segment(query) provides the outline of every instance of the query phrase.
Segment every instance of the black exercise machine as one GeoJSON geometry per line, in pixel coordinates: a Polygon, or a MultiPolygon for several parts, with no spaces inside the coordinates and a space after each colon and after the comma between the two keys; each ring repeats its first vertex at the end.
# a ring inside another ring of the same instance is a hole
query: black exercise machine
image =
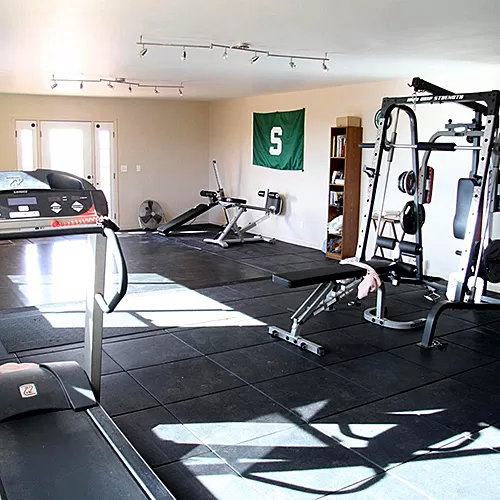
{"type": "Polygon", "coordinates": [[[258,195],[266,198],[264,206],[249,205],[245,199],[222,197],[219,199],[219,203],[224,209],[227,217],[231,208],[235,210],[234,216],[230,217],[228,222],[224,229],[218,234],[216,238],[207,238],[203,240],[204,242],[218,245],[226,249],[231,244],[265,241],[269,243],[275,242],[274,238],[265,237],[261,235],[250,233],[249,231],[255,228],[257,225],[273,215],[280,215],[282,210],[282,199],[280,194],[276,192],[272,192],[268,190],[267,192],[259,190],[258,195]],[[243,214],[249,210],[265,212],[260,218],[248,223],[243,227],[238,227],[238,221],[243,214]]]}
{"type": "MultiPolygon", "coordinates": [[[[189,222],[193,221],[198,217],[213,208],[219,205],[219,200],[225,197],[224,190],[221,185],[216,160],[212,160],[212,165],[218,189],[216,191],[204,190],[200,191],[200,196],[208,198],[208,203],[201,203],[183,213],[171,220],[161,225],[157,229],[158,233],[166,236],[173,231],[180,228],[189,222]]],[[[227,215],[226,220],[228,221],[227,215]]]]}
{"type": "Polygon", "coordinates": [[[101,499],[111,500],[138,499],[174,499],[99,404],[101,378],[103,313],[112,313],[127,291],[127,270],[116,234],[117,226],[107,218],[108,208],[103,192],[94,188],[90,183],[71,174],[48,170],[39,170],[31,172],[0,171],[0,240],[82,234],[87,235],[91,246],[93,271],[90,275],[86,305],[85,322],[84,369],[74,362],[4,365],[0,367],[0,494],[1,500],[18,499],[76,500],[101,499]],[[118,271],[118,289],[110,300],[104,299],[106,252],[109,247],[118,271]]]}
{"type": "MultiPolygon", "coordinates": [[[[416,77],[412,82],[413,95],[406,97],[383,98],[380,123],[375,143],[359,145],[374,149],[372,166],[364,169],[368,177],[368,184],[361,221],[361,229],[353,268],[333,267],[323,269],[293,272],[273,277],[273,281],[292,287],[318,284],[317,288],[292,316],[292,327],[289,332],[273,326],[269,327],[269,333],[319,355],[325,354],[322,347],[300,336],[300,329],[308,318],[325,310],[331,310],[336,302],[354,290],[369,272],[359,267],[367,265],[376,272],[383,281],[388,281],[395,285],[402,283],[421,284],[439,290],[434,278],[423,275],[423,258],[422,226],[425,220],[425,204],[432,200],[433,169],[427,164],[432,151],[449,151],[466,150],[472,152],[472,167],[468,178],[459,180],[457,195],[457,208],[454,220],[454,236],[463,241],[462,249],[457,252],[461,257],[459,269],[448,283],[446,292],[448,299],[437,302],[427,317],[411,322],[394,321],[385,317],[385,289],[383,284],[377,291],[377,306],[365,311],[364,316],[370,322],[390,328],[403,329],[425,326],[420,346],[426,348],[443,345],[433,339],[439,317],[447,309],[473,310],[500,309],[500,302],[487,295],[487,282],[500,282],[500,240],[490,241],[491,217],[498,203],[497,194],[499,158],[498,132],[499,120],[500,92],[496,91],[462,94],[455,94],[416,77]],[[383,212],[389,174],[395,150],[400,148],[412,150],[412,170],[399,176],[398,188],[413,197],[400,213],[403,232],[414,236],[414,241],[400,240],[375,234],[375,246],[392,250],[397,254],[394,260],[381,264],[379,259],[366,261],[367,250],[371,234],[376,192],[381,176],[382,159],[387,153],[387,166],[379,217],[383,212]],[[460,104],[474,111],[474,118],[470,124],[453,124],[450,120],[444,130],[433,135],[429,142],[418,142],[416,105],[427,103],[433,104],[450,102],[460,104]],[[410,124],[410,144],[397,144],[397,126],[401,111],[408,116],[410,124]],[[463,146],[450,142],[436,142],[440,137],[465,137],[469,144],[463,146]],[[389,140],[388,135],[393,111],[395,124],[389,140]],[[419,151],[425,152],[420,166],[419,151]]],[[[437,294],[430,296],[434,302],[437,294]]]]}

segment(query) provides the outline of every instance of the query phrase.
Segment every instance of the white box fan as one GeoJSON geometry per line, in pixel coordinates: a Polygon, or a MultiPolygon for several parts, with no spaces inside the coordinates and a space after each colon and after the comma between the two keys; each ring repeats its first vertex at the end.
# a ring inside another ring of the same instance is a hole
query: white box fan
{"type": "Polygon", "coordinates": [[[160,224],[163,221],[164,217],[163,209],[159,203],[153,200],[146,200],[141,203],[139,209],[139,213],[138,218],[141,229],[146,229],[155,230],[160,224]]]}

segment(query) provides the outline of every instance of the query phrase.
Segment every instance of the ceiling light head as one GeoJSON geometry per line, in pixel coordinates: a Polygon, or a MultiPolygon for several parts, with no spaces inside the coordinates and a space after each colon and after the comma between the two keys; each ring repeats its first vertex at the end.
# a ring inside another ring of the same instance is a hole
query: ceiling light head
{"type": "Polygon", "coordinates": [[[129,84],[128,90],[130,94],[132,91],[132,86],[129,84]]]}
{"type": "Polygon", "coordinates": [[[258,52],[255,52],[253,57],[250,59],[250,63],[252,64],[256,63],[259,60],[260,56],[256,53],[258,52]]]}
{"type": "Polygon", "coordinates": [[[187,56],[186,48],[184,46],[180,57],[181,60],[186,60],[187,56]]]}
{"type": "Polygon", "coordinates": [[[154,89],[154,91],[155,95],[159,95],[160,93],[158,89],[157,88],[156,86],[154,89]]]}
{"type": "Polygon", "coordinates": [[[55,89],[58,85],[58,83],[54,80],[52,80],[53,82],[51,86],[51,89],[55,89]]]}
{"type": "Polygon", "coordinates": [[[328,72],[329,70],[329,68],[326,62],[326,60],[323,60],[322,64],[322,68],[324,72],[328,72]]]}
{"type": "Polygon", "coordinates": [[[182,97],[183,97],[183,92],[182,87],[179,87],[178,90],[179,96],[182,97]]]}
{"type": "Polygon", "coordinates": [[[141,51],[140,49],[139,55],[140,57],[144,57],[147,53],[148,52],[148,48],[146,48],[143,44],[141,51]]]}
{"type": "Polygon", "coordinates": [[[229,56],[228,53],[228,49],[226,48],[225,47],[224,52],[222,56],[223,60],[227,60],[229,56]]]}
{"type": "Polygon", "coordinates": [[[83,81],[81,81],[80,84],[79,88],[81,89],[79,90],[83,90],[83,81]]]}
{"type": "Polygon", "coordinates": [[[114,87],[112,83],[110,81],[109,83],[108,81],[107,86],[109,89],[114,89],[114,87]]]}
{"type": "Polygon", "coordinates": [[[293,61],[293,57],[290,58],[289,66],[293,69],[297,68],[296,67],[296,63],[293,61]]]}

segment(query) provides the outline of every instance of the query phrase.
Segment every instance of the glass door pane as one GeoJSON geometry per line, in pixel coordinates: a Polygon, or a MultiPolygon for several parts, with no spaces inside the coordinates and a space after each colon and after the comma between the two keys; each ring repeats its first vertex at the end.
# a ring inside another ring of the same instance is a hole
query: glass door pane
{"type": "Polygon", "coordinates": [[[58,170],[74,174],[87,180],[92,183],[94,182],[94,177],[92,173],[91,136],[91,122],[62,122],[42,121],[40,126],[41,130],[41,150],[42,168],[58,170]]]}
{"type": "Polygon", "coordinates": [[[108,202],[109,210],[109,217],[116,221],[117,218],[115,201],[116,195],[114,176],[114,148],[113,123],[104,123],[100,122],[95,124],[95,147],[96,159],[95,184],[97,188],[101,189],[104,193],[108,202]]]}
{"type": "Polygon", "coordinates": [[[17,154],[18,170],[31,171],[38,168],[38,156],[37,139],[38,129],[36,121],[16,121],[16,138],[17,154]]]}

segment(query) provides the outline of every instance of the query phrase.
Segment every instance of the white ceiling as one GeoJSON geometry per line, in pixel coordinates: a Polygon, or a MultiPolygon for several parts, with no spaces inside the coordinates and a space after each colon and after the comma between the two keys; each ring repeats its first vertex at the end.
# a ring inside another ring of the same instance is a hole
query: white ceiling
{"type": "MultiPolygon", "coordinates": [[[[417,76],[427,78],[431,74],[482,74],[500,69],[500,0],[226,0],[2,0],[0,7],[0,92],[69,95],[129,96],[127,88],[111,90],[103,84],[86,85],[82,92],[77,84],[61,84],[54,90],[50,90],[50,78],[109,78],[122,77],[144,83],[185,84],[185,99],[213,99],[326,87],[340,84],[417,76]],[[139,58],[137,42],[141,34],[148,40],[161,42],[233,44],[246,41],[256,48],[277,52],[321,57],[327,50],[330,60],[328,73],[321,71],[321,62],[297,61],[297,68],[292,70],[285,59],[261,58],[255,65],[248,64],[251,54],[231,51],[228,60],[222,60],[222,50],[189,50],[186,61],[180,61],[180,50],[175,48],[151,48],[145,57],[139,58]]],[[[131,93],[132,97],[153,97],[152,89],[139,89],[131,93]]],[[[159,96],[180,99],[175,90],[165,91],[159,96]]]]}

